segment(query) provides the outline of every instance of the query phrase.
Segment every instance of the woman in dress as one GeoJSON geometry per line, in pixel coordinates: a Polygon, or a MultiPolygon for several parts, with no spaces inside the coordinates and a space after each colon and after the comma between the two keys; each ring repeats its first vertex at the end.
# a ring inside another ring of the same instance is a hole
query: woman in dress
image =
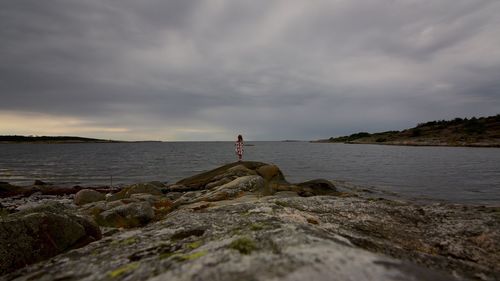
{"type": "Polygon", "coordinates": [[[236,140],[235,147],[235,151],[238,156],[238,161],[242,161],[243,151],[243,145],[244,147],[242,135],[238,135],[237,142],[236,140]]]}

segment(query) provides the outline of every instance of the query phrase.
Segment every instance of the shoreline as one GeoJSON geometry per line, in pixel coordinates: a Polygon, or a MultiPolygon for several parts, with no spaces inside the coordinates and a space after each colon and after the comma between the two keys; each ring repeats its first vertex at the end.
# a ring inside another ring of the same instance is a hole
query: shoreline
{"type": "MultiPolygon", "coordinates": [[[[114,194],[129,186],[137,184],[141,184],[141,182],[120,183],[112,186],[107,184],[83,185],[62,185],[50,183],[41,185],[32,184],[24,185],[12,185],[8,182],[0,181],[0,200],[13,200],[28,198],[33,195],[40,197],[48,196],[51,197],[55,196],[64,197],[72,196],[84,189],[94,190],[104,194],[114,194]],[[11,191],[5,188],[10,185],[11,191]]],[[[492,208],[500,207],[500,201],[494,200],[487,201],[451,200],[447,199],[407,195],[395,191],[385,190],[377,186],[369,185],[343,180],[329,179],[340,191],[354,193],[364,198],[382,198],[390,200],[398,200],[407,202],[413,204],[421,204],[425,205],[432,204],[439,204],[462,205],[472,207],[483,207],[492,208]]],[[[162,185],[172,185],[167,182],[153,181],[149,182],[162,185]]]]}
{"type": "Polygon", "coordinates": [[[438,143],[440,144],[432,143],[406,142],[389,143],[385,142],[352,142],[354,141],[348,142],[334,142],[326,140],[319,140],[315,141],[309,141],[312,143],[322,143],[345,144],[358,144],[377,145],[400,146],[404,146],[427,147],[459,147],[482,148],[500,148],[500,143],[496,144],[460,144],[438,143]]]}
{"type": "Polygon", "coordinates": [[[0,144],[83,144],[90,143],[88,144],[103,143],[133,143],[163,143],[163,141],[18,141],[20,142],[14,141],[0,141],[0,144]]]}

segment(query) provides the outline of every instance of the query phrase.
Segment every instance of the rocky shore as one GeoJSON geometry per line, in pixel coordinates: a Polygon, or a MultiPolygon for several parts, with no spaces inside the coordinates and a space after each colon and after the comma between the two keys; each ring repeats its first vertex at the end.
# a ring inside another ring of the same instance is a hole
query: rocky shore
{"type": "Polygon", "coordinates": [[[467,119],[457,118],[449,120],[432,121],[419,124],[416,127],[399,131],[390,131],[375,133],[362,132],[356,133],[346,136],[336,137],[315,141],[321,143],[338,143],[361,144],[375,144],[405,146],[442,146],[465,147],[500,147],[500,114],[493,116],[467,119]]]}
{"type": "Polygon", "coordinates": [[[496,148],[500,147],[500,143],[498,140],[478,142],[460,142],[456,141],[452,142],[443,142],[439,140],[413,140],[391,141],[384,141],[384,142],[369,140],[358,140],[342,142],[335,142],[328,140],[319,140],[311,142],[315,143],[334,143],[357,144],[370,144],[383,145],[406,146],[422,146],[445,147],[461,147],[496,148]]]}
{"type": "Polygon", "coordinates": [[[48,194],[49,188],[21,188],[2,183],[0,190],[0,280],[305,280],[500,280],[500,207],[471,206],[441,203],[425,204],[378,197],[360,190],[346,189],[322,179],[290,184],[277,166],[256,162],[235,162],[169,185],[158,182],[135,184],[118,190],[103,188],[90,189],[82,188],[66,193],[48,194]]]}

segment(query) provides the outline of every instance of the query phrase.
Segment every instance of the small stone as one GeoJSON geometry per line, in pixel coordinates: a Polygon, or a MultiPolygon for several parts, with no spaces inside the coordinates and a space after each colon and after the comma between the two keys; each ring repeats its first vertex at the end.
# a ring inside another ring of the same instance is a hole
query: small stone
{"type": "Polygon", "coordinates": [[[84,205],[90,203],[101,201],[105,200],[105,195],[101,193],[91,189],[83,189],[78,192],[75,195],[74,199],[74,203],[79,206],[84,205]]]}

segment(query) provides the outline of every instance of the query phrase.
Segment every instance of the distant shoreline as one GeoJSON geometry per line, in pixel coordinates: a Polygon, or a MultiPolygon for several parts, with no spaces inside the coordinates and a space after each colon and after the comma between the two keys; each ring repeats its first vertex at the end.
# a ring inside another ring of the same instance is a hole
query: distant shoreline
{"type": "Polygon", "coordinates": [[[94,143],[130,143],[153,142],[162,142],[160,141],[130,141],[114,140],[98,139],[81,137],[71,136],[31,136],[9,135],[0,135],[0,144],[71,144],[94,143]]]}
{"type": "Polygon", "coordinates": [[[443,146],[456,147],[500,147],[500,114],[495,116],[483,117],[478,118],[474,117],[469,119],[456,118],[452,120],[447,120],[432,121],[418,124],[416,127],[399,131],[388,131],[375,133],[361,132],[355,133],[347,136],[335,137],[313,141],[313,142],[326,143],[370,144],[392,145],[405,146],[435,146],[439,147],[443,146]]]}
{"type": "Polygon", "coordinates": [[[163,141],[28,141],[14,142],[16,141],[8,142],[0,141],[0,144],[85,144],[106,143],[117,143],[115,144],[122,143],[163,143],[163,141]]]}
{"type": "Polygon", "coordinates": [[[500,143],[488,144],[475,143],[465,144],[453,144],[441,143],[437,144],[429,143],[405,142],[398,143],[380,142],[334,142],[327,140],[318,140],[314,141],[311,141],[311,143],[330,143],[353,144],[365,144],[376,145],[399,146],[404,146],[427,147],[461,147],[484,148],[500,148],[500,143]]]}

